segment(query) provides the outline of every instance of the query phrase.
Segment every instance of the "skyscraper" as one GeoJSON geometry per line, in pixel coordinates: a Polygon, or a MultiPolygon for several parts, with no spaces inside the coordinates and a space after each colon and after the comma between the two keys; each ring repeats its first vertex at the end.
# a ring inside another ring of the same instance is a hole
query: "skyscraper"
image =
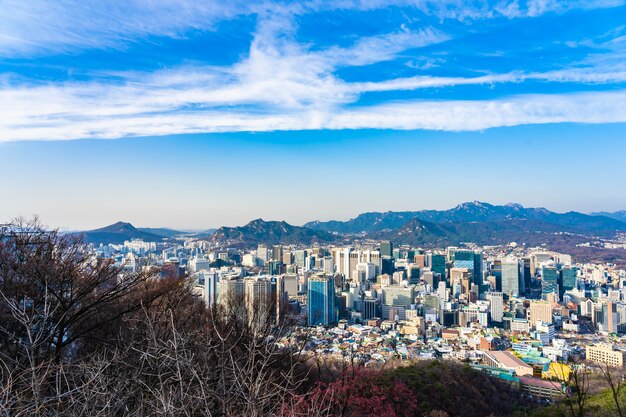
{"type": "Polygon", "coordinates": [[[490,310],[491,318],[492,322],[500,323],[502,322],[504,313],[503,308],[503,293],[499,292],[490,292],[485,295],[490,304],[490,310]]]}
{"type": "Polygon", "coordinates": [[[542,298],[551,293],[559,294],[558,282],[559,280],[559,274],[555,266],[543,266],[542,269],[542,275],[541,279],[542,283],[542,298]]]}
{"type": "Polygon", "coordinates": [[[469,270],[472,277],[472,282],[478,285],[482,284],[482,253],[476,252],[469,250],[457,250],[454,255],[454,267],[459,268],[466,268],[469,270]]]}
{"type": "Polygon", "coordinates": [[[272,259],[275,261],[282,262],[283,260],[283,246],[281,245],[274,245],[272,249],[272,259]]]}
{"type": "Polygon", "coordinates": [[[336,322],[335,289],[333,277],[325,275],[317,275],[309,278],[308,283],[307,301],[308,315],[308,322],[309,326],[319,325],[320,324],[326,326],[336,322]]]}
{"type": "Polygon", "coordinates": [[[513,258],[509,258],[502,261],[501,266],[501,272],[502,292],[508,296],[516,296],[520,294],[519,285],[519,263],[517,259],[513,258]]]}
{"type": "Polygon", "coordinates": [[[436,254],[432,253],[434,254],[430,254],[429,265],[432,271],[440,274],[442,280],[446,280],[446,259],[445,255],[440,254],[436,254]]]}
{"type": "MultiPolygon", "coordinates": [[[[567,266],[560,269],[560,282],[562,287],[561,292],[563,293],[566,291],[576,288],[577,284],[577,275],[578,269],[575,267],[567,266]]],[[[561,297],[562,299],[562,293],[561,297]]]]}
{"type": "Polygon", "coordinates": [[[380,253],[381,257],[386,257],[391,258],[393,255],[393,243],[390,241],[381,241],[380,246],[380,253]]]}

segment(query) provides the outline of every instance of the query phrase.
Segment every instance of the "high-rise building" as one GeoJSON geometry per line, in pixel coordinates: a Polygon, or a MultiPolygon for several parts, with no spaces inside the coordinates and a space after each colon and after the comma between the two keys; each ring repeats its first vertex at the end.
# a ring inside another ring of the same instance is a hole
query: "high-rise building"
{"type": "Polygon", "coordinates": [[[335,292],[334,277],[325,275],[316,275],[308,279],[307,305],[308,313],[308,322],[309,326],[319,325],[320,324],[326,326],[336,322],[336,311],[335,292]]]}
{"type": "Polygon", "coordinates": [[[381,257],[386,257],[390,258],[393,257],[393,244],[392,242],[387,240],[388,241],[381,241],[380,246],[380,253],[381,257]]]}
{"type": "Polygon", "coordinates": [[[445,255],[433,253],[429,255],[429,265],[432,271],[440,274],[442,280],[446,280],[446,259],[445,255]]]}
{"type": "Polygon", "coordinates": [[[294,274],[286,274],[288,275],[284,275],[283,279],[284,283],[284,288],[287,293],[290,297],[294,297],[297,296],[298,292],[298,275],[294,274]]]}
{"type": "Polygon", "coordinates": [[[549,294],[559,294],[558,282],[559,280],[559,275],[558,271],[555,266],[542,266],[542,275],[541,279],[542,285],[542,298],[544,298],[549,294]]]}
{"type": "Polygon", "coordinates": [[[502,261],[501,266],[501,272],[502,292],[508,296],[517,296],[520,294],[519,283],[520,279],[519,274],[519,261],[514,258],[509,258],[502,261]]]}
{"type": "MultiPolygon", "coordinates": [[[[415,254],[413,258],[413,262],[420,268],[422,269],[426,267],[427,260],[427,256],[424,254],[415,254]]],[[[445,266],[445,261],[444,264],[445,266]]]]}
{"type": "Polygon", "coordinates": [[[268,314],[273,314],[272,308],[274,308],[273,301],[274,295],[272,289],[272,283],[270,279],[265,277],[244,278],[244,297],[246,309],[250,318],[256,317],[260,321],[264,321],[268,314]]]}
{"type": "Polygon", "coordinates": [[[265,244],[259,244],[257,248],[257,258],[258,258],[261,265],[262,266],[266,265],[265,264],[269,259],[269,251],[265,244]]]}
{"type": "Polygon", "coordinates": [[[365,321],[375,317],[381,317],[381,313],[380,304],[379,300],[372,297],[368,297],[363,300],[363,306],[362,317],[365,321]]]}
{"type": "Polygon", "coordinates": [[[562,293],[577,288],[577,276],[578,268],[570,266],[565,266],[560,271],[560,277],[561,289],[562,293]]]}
{"type": "Polygon", "coordinates": [[[209,271],[203,270],[195,274],[197,285],[202,291],[201,296],[203,300],[207,306],[212,306],[217,302],[218,284],[218,273],[214,271],[209,271]]]}
{"type": "Polygon", "coordinates": [[[294,261],[295,265],[296,265],[300,268],[305,268],[306,263],[307,251],[305,250],[296,250],[295,252],[294,261]]]}
{"type": "Polygon", "coordinates": [[[459,294],[455,294],[456,297],[460,294],[465,294],[468,296],[471,289],[471,271],[467,268],[455,267],[450,269],[450,282],[454,285],[459,284],[459,294]]]}
{"type": "Polygon", "coordinates": [[[275,261],[282,262],[283,260],[283,246],[281,245],[274,245],[272,249],[272,259],[275,261]]]}
{"type": "Polygon", "coordinates": [[[293,253],[285,251],[283,251],[282,261],[284,265],[289,265],[293,264],[294,260],[293,253]]]}
{"type": "Polygon", "coordinates": [[[472,282],[478,285],[481,285],[483,281],[482,272],[482,253],[469,250],[456,250],[454,257],[454,267],[459,268],[466,268],[471,271],[472,282]]]}
{"type": "Polygon", "coordinates": [[[522,258],[519,263],[520,271],[520,294],[528,294],[531,289],[531,281],[532,279],[530,269],[530,258],[522,258]]]}
{"type": "Polygon", "coordinates": [[[415,295],[415,290],[414,286],[392,285],[382,287],[382,301],[384,305],[395,306],[410,307],[410,305],[414,303],[415,295]]]}
{"type": "Polygon", "coordinates": [[[504,315],[503,304],[503,292],[490,292],[485,295],[490,304],[490,310],[491,318],[492,322],[501,323],[503,319],[504,315]]]}

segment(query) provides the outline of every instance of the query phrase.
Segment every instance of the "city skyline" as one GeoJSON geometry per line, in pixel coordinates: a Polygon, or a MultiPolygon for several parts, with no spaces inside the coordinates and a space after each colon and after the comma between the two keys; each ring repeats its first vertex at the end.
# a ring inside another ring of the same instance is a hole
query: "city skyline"
{"type": "Polygon", "coordinates": [[[74,229],[91,229],[122,220],[144,226],[192,229],[244,224],[258,217],[298,224],[313,220],[347,219],[367,211],[446,209],[464,201],[512,202],[559,211],[614,211],[626,209],[626,196],[616,192],[626,180],[621,157],[626,153],[625,30],[623,1],[530,2],[459,3],[453,2],[267,2],[255,3],[168,2],[91,4],[78,2],[6,2],[0,36],[0,168],[7,196],[0,207],[0,221],[36,214],[48,225],[74,229]]]}

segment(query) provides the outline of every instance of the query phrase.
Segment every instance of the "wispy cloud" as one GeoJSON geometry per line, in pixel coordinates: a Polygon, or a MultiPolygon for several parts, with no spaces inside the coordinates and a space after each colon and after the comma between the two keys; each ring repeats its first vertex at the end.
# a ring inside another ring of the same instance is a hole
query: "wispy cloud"
{"type": "MultiPolygon", "coordinates": [[[[224,66],[195,64],[151,72],[128,71],[86,81],[35,83],[6,76],[0,77],[0,141],[124,137],[206,132],[378,128],[409,129],[471,130],[528,123],[553,123],[562,122],[601,123],[625,121],[626,95],[624,91],[553,95],[519,94],[492,100],[468,101],[459,100],[441,101],[398,100],[365,105],[360,101],[365,93],[498,84],[519,84],[529,81],[544,83],[598,84],[626,83],[626,67],[617,59],[624,51],[621,32],[612,33],[597,49],[609,50],[609,57],[602,53],[558,70],[491,72],[475,77],[427,75],[426,71],[445,60],[426,57],[422,66],[400,64],[416,76],[400,77],[384,73],[374,81],[352,82],[337,75],[341,69],[391,62],[410,52],[454,40],[452,35],[430,24],[407,22],[374,35],[357,37],[351,44],[318,48],[298,42],[298,15],[326,8],[379,8],[383,3],[374,1],[328,3],[317,1],[306,3],[261,3],[250,6],[234,2],[224,7],[221,3],[159,0],[150,2],[131,1],[112,5],[61,2],[20,2],[5,0],[3,4],[16,13],[14,21],[0,28],[0,52],[20,54],[49,50],[60,51],[73,48],[119,47],[142,36],[185,36],[186,30],[210,30],[217,21],[243,13],[253,13],[258,17],[250,48],[235,64],[224,66]],[[41,24],[29,24],[30,33],[24,29],[24,23],[34,15],[41,17],[41,24]]],[[[511,18],[590,7],[608,7],[621,3],[616,1],[582,2],[537,1],[498,3],[486,8],[482,3],[417,1],[399,3],[443,18],[470,19],[501,17],[511,18]]]]}
{"type": "Polygon", "coordinates": [[[60,0],[51,1],[43,0],[22,1],[18,0],[1,0],[0,5],[0,53],[6,56],[29,56],[44,53],[57,53],[89,48],[122,48],[125,44],[150,36],[182,37],[190,30],[210,30],[218,22],[242,14],[251,12],[251,8],[244,2],[234,1],[224,2],[212,0],[201,1],[185,0],[153,0],[149,1],[135,0],[122,1],[60,0]]]}

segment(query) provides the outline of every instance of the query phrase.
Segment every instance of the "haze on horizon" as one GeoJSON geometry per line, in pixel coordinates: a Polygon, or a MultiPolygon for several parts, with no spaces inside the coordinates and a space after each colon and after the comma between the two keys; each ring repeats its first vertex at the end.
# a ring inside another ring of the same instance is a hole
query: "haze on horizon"
{"type": "Polygon", "coordinates": [[[313,220],[345,220],[367,211],[448,209],[462,202],[477,200],[499,205],[511,202],[558,211],[614,211],[626,209],[624,157],[626,150],[626,7],[623,0],[576,1],[452,2],[443,1],[397,2],[224,2],[168,1],[140,2],[8,1],[0,9],[0,174],[3,181],[0,222],[19,216],[39,215],[44,224],[72,229],[92,229],[123,220],[138,226],[195,229],[244,224],[256,218],[300,224],[313,220]]]}

